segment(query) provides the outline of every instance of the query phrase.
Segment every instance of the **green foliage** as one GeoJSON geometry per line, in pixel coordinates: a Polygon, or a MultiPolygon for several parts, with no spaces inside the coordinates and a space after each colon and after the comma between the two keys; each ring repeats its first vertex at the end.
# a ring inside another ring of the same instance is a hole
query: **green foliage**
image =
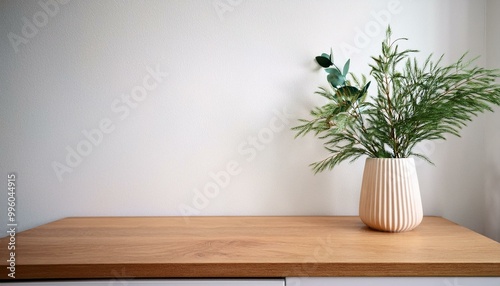
{"type": "Polygon", "coordinates": [[[442,56],[434,63],[429,55],[422,65],[409,55],[416,50],[399,50],[398,41],[407,40],[402,38],[392,41],[390,27],[388,27],[380,55],[372,58],[374,63],[370,64],[371,70],[370,74],[377,84],[377,95],[367,100],[369,83],[364,75],[360,79],[351,73],[353,86],[347,78],[350,63],[349,59],[341,70],[334,64],[332,53],[316,57],[317,63],[325,69],[331,89],[321,88],[315,93],[326,98],[328,103],[320,107],[315,107],[311,112],[312,119],[300,119],[301,124],[292,128],[296,132],[296,137],[305,135],[310,132],[324,141],[324,147],[330,152],[330,156],[321,161],[311,164],[315,173],[330,169],[346,160],[353,161],[364,155],[374,158],[403,158],[414,156],[430,161],[425,155],[413,151],[416,144],[426,140],[445,139],[446,134],[459,135],[459,131],[478,114],[487,111],[492,111],[491,105],[500,105],[500,85],[494,82],[500,75],[500,71],[471,66],[475,60],[466,60],[466,53],[456,62],[450,65],[441,66],[442,56]]]}

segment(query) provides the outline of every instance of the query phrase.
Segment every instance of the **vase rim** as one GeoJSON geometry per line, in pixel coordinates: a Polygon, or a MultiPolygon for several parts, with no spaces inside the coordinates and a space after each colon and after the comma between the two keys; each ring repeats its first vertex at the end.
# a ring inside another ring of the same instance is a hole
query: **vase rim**
{"type": "Polygon", "coordinates": [[[413,160],[415,159],[411,157],[401,158],[377,158],[369,157],[365,159],[368,160],[413,160]]]}

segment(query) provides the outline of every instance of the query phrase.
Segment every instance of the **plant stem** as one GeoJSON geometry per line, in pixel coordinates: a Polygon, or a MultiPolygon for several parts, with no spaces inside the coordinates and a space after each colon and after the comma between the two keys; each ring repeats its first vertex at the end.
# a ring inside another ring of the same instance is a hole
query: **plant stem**
{"type": "Polygon", "coordinates": [[[387,73],[387,71],[384,76],[385,86],[384,86],[386,98],[387,100],[387,110],[390,128],[390,137],[393,144],[393,146],[392,146],[394,154],[393,153],[394,158],[399,158],[398,142],[397,141],[393,118],[392,105],[390,93],[389,81],[389,77],[387,73]]]}

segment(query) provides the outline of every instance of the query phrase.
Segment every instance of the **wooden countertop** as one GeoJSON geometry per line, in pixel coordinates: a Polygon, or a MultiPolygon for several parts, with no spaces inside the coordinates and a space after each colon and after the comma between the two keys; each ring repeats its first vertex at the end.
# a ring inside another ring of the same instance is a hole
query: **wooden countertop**
{"type": "MultiPolygon", "coordinates": [[[[387,233],[370,230],[356,217],[115,217],[76,217],[63,219],[16,234],[16,279],[59,278],[99,278],[188,277],[258,277],[335,276],[500,276],[500,244],[461,226],[439,217],[425,217],[421,225],[413,231],[402,233],[387,233]]],[[[1,252],[1,280],[8,278],[6,265],[8,238],[2,238],[0,242],[1,252]]]]}

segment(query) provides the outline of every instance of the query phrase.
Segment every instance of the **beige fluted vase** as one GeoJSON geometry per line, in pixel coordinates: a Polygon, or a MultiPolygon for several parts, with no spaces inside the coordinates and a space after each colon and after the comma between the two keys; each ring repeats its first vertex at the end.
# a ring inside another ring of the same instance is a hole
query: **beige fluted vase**
{"type": "Polygon", "coordinates": [[[423,216],[421,197],[415,165],[413,158],[368,158],[365,163],[360,198],[359,214],[362,221],[371,228],[378,230],[390,232],[402,232],[412,230],[421,223],[423,216]]]}

